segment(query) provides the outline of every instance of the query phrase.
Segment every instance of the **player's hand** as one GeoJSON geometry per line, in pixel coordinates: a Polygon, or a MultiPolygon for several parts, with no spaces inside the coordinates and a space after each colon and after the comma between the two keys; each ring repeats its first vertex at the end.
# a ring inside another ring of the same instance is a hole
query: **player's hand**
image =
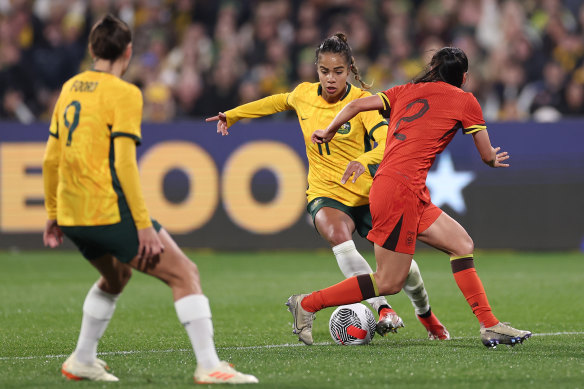
{"type": "Polygon", "coordinates": [[[146,228],[138,230],[138,235],[139,245],[137,257],[139,260],[143,260],[148,261],[162,253],[164,250],[164,246],[161,241],[154,227],[151,226],[146,228]]]}
{"type": "Polygon", "coordinates": [[[336,132],[329,133],[327,130],[315,130],[311,136],[311,139],[312,143],[322,144],[323,143],[327,143],[331,141],[334,136],[336,132]]]}
{"type": "Polygon", "coordinates": [[[352,182],[355,183],[358,177],[365,172],[365,168],[360,162],[356,161],[351,161],[347,166],[347,167],[341,179],[341,184],[345,184],[349,179],[353,174],[353,177],[352,182]]]}
{"type": "Polygon", "coordinates": [[[509,167],[509,163],[503,163],[501,162],[505,161],[510,158],[510,155],[506,152],[499,152],[501,148],[497,147],[493,149],[493,150],[495,154],[495,158],[491,161],[490,166],[495,168],[504,167],[509,167]]]}
{"type": "Polygon", "coordinates": [[[219,112],[217,116],[210,117],[206,119],[206,122],[210,122],[217,121],[217,133],[219,133],[223,136],[227,135],[229,134],[228,129],[226,117],[225,113],[221,112],[219,112]]]}
{"type": "Polygon", "coordinates": [[[56,220],[49,219],[46,223],[45,228],[43,235],[43,241],[44,245],[51,248],[55,248],[59,246],[63,241],[63,233],[59,227],[56,220]]]}

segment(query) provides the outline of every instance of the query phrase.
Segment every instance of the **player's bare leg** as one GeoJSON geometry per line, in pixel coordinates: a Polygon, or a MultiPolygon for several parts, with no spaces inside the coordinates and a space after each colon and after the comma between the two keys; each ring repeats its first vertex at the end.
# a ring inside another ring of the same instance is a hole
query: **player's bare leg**
{"type": "MultiPolygon", "coordinates": [[[[371,274],[373,271],[369,264],[356,248],[352,236],[356,228],[353,219],[344,212],[338,209],[329,207],[322,207],[315,216],[315,224],[318,231],[324,239],[328,241],[331,246],[340,269],[346,278],[362,274],[371,274]]],[[[403,321],[392,308],[384,296],[370,298],[366,300],[379,315],[379,319],[376,330],[379,334],[383,336],[389,332],[397,332],[398,328],[404,327],[403,321]]]]}
{"type": "Polygon", "coordinates": [[[482,283],[475,270],[473,253],[474,249],[474,243],[464,228],[447,214],[443,212],[429,228],[418,235],[418,239],[450,255],[452,269],[456,282],[481,325],[481,341],[488,347],[494,347],[498,344],[514,345],[522,342],[531,336],[531,332],[519,330],[502,323],[493,315],[482,283]]]}
{"type": "Polygon", "coordinates": [[[197,361],[197,368],[194,374],[194,378],[197,383],[257,383],[258,381],[256,377],[238,372],[226,362],[220,361],[215,348],[210,306],[207,297],[203,295],[197,266],[186,256],[166,231],[162,228],[158,234],[165,249],[160,255],[147,261],[136,258],[129,263],[135,268],[159,279],[168,284],[172,290],[176,312],[190,339],[197,361]]]}

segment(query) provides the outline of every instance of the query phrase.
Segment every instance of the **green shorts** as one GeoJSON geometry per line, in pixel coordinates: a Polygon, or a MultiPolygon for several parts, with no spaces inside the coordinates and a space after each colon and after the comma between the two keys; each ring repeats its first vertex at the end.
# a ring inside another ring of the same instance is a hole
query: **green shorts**
{"type": "Polygon", "coordinates": [[[328,207],[337,209],[345,213],[354,221],[356,229],[360,236],[365,238],[371,229],[372,227],[372,219],[369,207],[369,205],[365,205],[356,207],[351,207],[343,204],[333,199],[325,197],[319,197],[312,200],[307,206],[307,212],[311,215],[314,224],[316,215],[321,208],[328,207]]]}
{"type": "MultiPolygon", "coordinates": [[[[133,218],[128,214],[122,214],[122,220],[118,223],[110,225],[92,226],[59,226],[66,236],[73,241],[85,258],[91,261],[108,254],[112,255],[122,262],[128,263],[137,255],[139,246],[138,235],[133,218]]],[[[152,219],[153,226],[158,233],[162,227],[156,220],[152,219]]]]}

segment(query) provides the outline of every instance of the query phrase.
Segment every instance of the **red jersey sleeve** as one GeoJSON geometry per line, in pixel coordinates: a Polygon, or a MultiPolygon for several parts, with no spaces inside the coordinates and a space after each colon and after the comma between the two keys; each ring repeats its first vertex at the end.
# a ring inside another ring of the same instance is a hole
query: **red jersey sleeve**
{"type": "Polygon", "coordinates": [[[482,130],[486,129],[485,121],[483,117],[482,110],[475,96],[468,92],[467,96],[468,96],[465,108],[462,112],[462,118],[461,120],[464,134],[471,134],[476,132],[482,130]]]}
{"type": "Polygon", "coordinates": [[[383,117],[388,118],[390,117],[391,108],[395,103],[401,90],[404,90],[405,85],[398,85],[382,92],[378,92],[377,95],[381,98],[383,105],[383,109],[379,110],[379,112],[383,117]]]}

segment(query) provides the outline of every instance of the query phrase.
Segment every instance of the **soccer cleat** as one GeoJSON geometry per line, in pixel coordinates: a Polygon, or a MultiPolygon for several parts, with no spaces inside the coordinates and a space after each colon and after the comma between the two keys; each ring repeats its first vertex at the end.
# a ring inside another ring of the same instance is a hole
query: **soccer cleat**
{"type": "Polygon", "coordinates": [[[417,315],[418,319],[424,326],[428,332],[428,336],[430,340],[450,340],[450,335],[448,331],[444,325],[440,322],[432,311],[430,317],[422,317],[417,315]]]}
{"type": "Polygon", "coordinates": [[[205,369],[200,366],[197,367],[194,373],[194,381],[198,384],[244,384],[259,383],[258,379],[252,375],[242,373],[235,370],[231,364],[225,361],[220,361],[216,367],[212,369],[205,369]]]}
{"type": "Polygon", "coordinates": [[[294,319],[293,328],[293,333],[298,335],[299,340],[308,345],[313,345],[312,328],[313,321],[315,318],[315,314],[307,311],[301,306],[301,302],[307,294],[301,294],[299,295],[292,295],[288,300],[286,304],[294,319]]]}
{"type": "Polygon", "coordinates": [[[119,381],[117,377],[111,374],[106,371],[107,366],[104,361],[97,359],[93,364],[89,365],[84,364],[78,361],[74,353],[63,363],[61,371],[63,376],[70,380],[74,380],[79,381],[79,380],[102,381],[108,381],[112,382],[119,381]]]}
{"type": "Polygon", "coordinates": [[[525,331],[516,329],[504,323],[499,322],[498,324],[487,328],[481,327],[480,331],[482,343],[487,347],[495,348],[499,344],[504,344],[513,346],[522,342],[533,335],[530,331],[525,331]]]}
{"type": "Polygon", "coordinates": [[[391,309],[383,308],[380,312],[379,320],[376,326],[376,331],[379,335],[384,336],[390,332],[397,333],[398,328],[404,327],[403,320],[398,316],[396,312],[391,309]]]}

